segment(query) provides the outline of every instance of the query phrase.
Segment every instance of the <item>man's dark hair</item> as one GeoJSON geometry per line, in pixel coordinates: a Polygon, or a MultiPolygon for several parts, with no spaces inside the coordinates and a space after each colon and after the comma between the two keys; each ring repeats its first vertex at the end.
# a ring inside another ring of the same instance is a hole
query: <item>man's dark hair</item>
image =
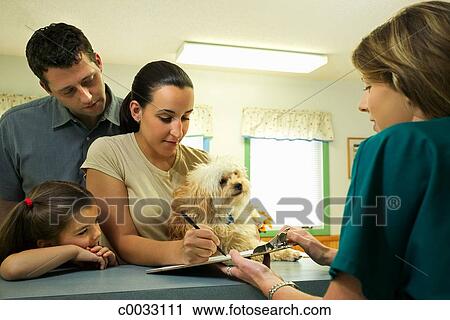
{"type": "Polygon", "coordinates": [[[82,58],[82,52],[92,61],[95,62],[95,54],[90,43],[81,30],[73,26],[63,23],[53,23],[48,26],[36,30],[28,42],[26,48],[26,55],[29,66],[35,75],[42,81],[44,85],[48,86],[48,82],[44,76],[44,72],[48,71],[48,67],[68,68],[78,63],[82,58]]]}

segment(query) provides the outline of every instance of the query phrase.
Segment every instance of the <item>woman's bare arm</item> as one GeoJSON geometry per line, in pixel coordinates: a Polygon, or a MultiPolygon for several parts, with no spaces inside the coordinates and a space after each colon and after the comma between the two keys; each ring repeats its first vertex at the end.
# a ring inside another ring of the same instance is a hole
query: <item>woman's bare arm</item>
{"type": "Polygon", "coordinates": [[[189,231],[183,240],[171,241],[159,241],[139,236],[132,219],[128,205],[128,193],[125,184],[121,181],[94,169],[87,169],[87,187],[94,195],[98,200],[98,204],[101,210],[100,221],[102,230],[121,258],[129,263],[141,265],[166,265],[192,263],[206,261],[216,250],[217,237],[209,230],[202,229],[189,231]]]}

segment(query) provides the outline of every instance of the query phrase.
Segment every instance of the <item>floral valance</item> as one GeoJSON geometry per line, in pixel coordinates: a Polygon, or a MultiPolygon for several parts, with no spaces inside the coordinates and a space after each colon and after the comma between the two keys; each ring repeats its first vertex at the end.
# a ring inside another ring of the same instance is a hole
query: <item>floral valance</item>
{"type": "MultiPolygon", "coordinates": [[[[190,117],[190,122],[189,135],[202,135],[208,137],[212,137],[212,107],[205,105],[198,105],[194,107],[194,111],[190,117]]],[[[33,100],[39,98],[35,96],[28,96],[13,94],[0,94],[0,116],[7,110],[10,108],[33,100]]]]}
{"type": "Polygon", "coordinates": [[[285,139],[296,139],[311,140],[332,141],[334,137],[331,118],[331,113],[316,111],[304,111],[285,109],[251,108],[243,108],[241,133],[243,137],[285,139]]]}
{"type": "Polygon", "coordinates": [[[212,107],[205,105],[195,105],[194,110],[190,116],[190,121],[188,135],[191,136],[198,135],[202,135],[208,137],[212,137],[213,130],[212,129],[212,107]]]}
{"type": "Polygon", "coordinates": [[[39,97],[33,96],[27,96],[12,94],[0,94],[0,116],[7,110],[12,107],[18,105],[31,101],[38,98],[39,97]]]}

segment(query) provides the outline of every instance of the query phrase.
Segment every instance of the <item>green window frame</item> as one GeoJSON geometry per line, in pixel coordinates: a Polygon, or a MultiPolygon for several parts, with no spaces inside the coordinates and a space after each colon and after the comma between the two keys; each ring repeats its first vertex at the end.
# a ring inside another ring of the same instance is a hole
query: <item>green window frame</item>
{"type": "MultiPolygon", "coordinates": [[[[330,201],[329,197],[330,191],[329,166],[329,142],[322,141],[322,160],[323,166],[322,170],[323,178],[323,195],[324,199],[323,203],[324,207],[324,226],[321,228],[314,227],[312,228],[305,228],[313,235],[330,235],[330,201]]],[[[250,179],[251,181],[250,172],[251,161],[250,157],[251,143],[251,138],[245,136],[244,141],[244,152],[245,166],[247,170],[250,179]]],[[[265,232],[261,232],[260,235],[262,237],[274,237],[279,230],[273,230],[265,232]]]]}

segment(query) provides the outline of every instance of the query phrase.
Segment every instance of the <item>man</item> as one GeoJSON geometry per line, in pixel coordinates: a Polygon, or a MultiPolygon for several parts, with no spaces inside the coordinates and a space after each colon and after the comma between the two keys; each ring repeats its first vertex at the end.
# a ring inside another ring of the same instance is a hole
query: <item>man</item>
{"type": "Polygon", "coordinates": [[[89,146],[97,137],[119,134],[119,112],[122,99],[115,97],[103,82],[102,73],[103,64],[99,55],[94,52],[88,40],[78,28],[62,23],[57,23],[37,30],[30,39],[26,48],[26,55],[30,68],[39,79],[40,84],[50,96],[39,99],[13,108],[4,113],[0,121],[0,222],[9,210],[18,202],[23,200],[32,187],[47,180],[65,180],[84,184],[83,174],[80,167],[84,160],[89,146]]]}

